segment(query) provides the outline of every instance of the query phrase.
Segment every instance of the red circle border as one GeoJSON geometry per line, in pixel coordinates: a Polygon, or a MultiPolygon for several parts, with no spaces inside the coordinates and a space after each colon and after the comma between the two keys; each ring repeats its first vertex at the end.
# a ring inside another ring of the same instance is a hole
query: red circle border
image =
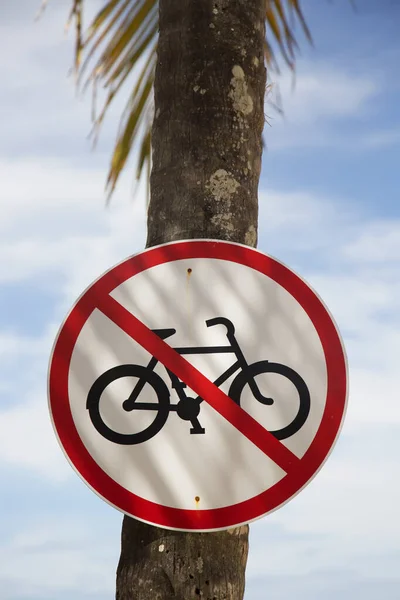
{"type": "Polygon", "coordinates": [[[265,515],[285,503],[304,487],[321,467],[331,451],[340,431],[347,403],[347,365],[344,349],[336,327],[324,304],[306,282],[277,260],[252,248],[228,242],[208,240],[191,240],[171,243],[148,249],[127,259],[109,270],[90,286],[77,301],[61,327],[55,342],[49,368],[49,405],[54,427],[61,446],[73,467],[84,481],[105,500],[128,515],[151,524],[171,529],[207,531],[230,528],[253,520],[265,515]],[[264,274],[286,289],[304,309],[312,322],[319,336],[325,356],[327,372],[327,393],[325,409],[319,428],[309,448],[300,461],[300,467],[257,496],[237,504],[220,508],[205,510],[180,509],[161,505],[142,498],[125,489],[104,472],[88,452],[77,432],[70,409],[68,390],[69,367],[74,346],[83,326],[96,306],[96,298],[103,294],[108,294],[125,281],[143,271],[170,261],[195,258],[211,258],[233,262],[247,266],[264,274]]]}

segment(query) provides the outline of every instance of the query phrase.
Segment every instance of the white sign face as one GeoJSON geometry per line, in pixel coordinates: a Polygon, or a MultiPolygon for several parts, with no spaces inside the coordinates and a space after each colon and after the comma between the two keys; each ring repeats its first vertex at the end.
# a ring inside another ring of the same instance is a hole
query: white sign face
{"type": "Polygon", "coordinates": [[[314,292],[290,270],[261,252],[230,243],[205,241],[171,243],[134,256],[105,274],[80,298],[61,329],[54,351],[50,373],[50,406],[57,434],[71,462],[89,485],[106,500],[133,517],[164,527],[206,531],[230,527],[252,520],[280,506],[301,489],[318,470],[331,449],[342,422],[346,400],[346,365],[342,345],[330,316],[314,292]]]}

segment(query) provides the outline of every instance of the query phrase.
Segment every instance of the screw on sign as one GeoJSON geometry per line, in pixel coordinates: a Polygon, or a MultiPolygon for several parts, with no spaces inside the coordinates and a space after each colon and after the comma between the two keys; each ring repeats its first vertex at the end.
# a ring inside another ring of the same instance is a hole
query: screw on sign
{"type": "Polygon", "coordinates": [[[258,518],[283,505],[310,481],[330,453],[341,427],[347,402],[347,368],[343,345],[332,318],[314,291],[289,268],[259,251],[229,242],[196,240],[170,243],[139,253],[108,271],[87,289],[77,301],[59,331],[52,354],[49,375],[49,403],[54,427],[62,448],[75,470],[98,495],[120,510],[140,520],[171,529],[206,531],[229,528],[258,518]]]}

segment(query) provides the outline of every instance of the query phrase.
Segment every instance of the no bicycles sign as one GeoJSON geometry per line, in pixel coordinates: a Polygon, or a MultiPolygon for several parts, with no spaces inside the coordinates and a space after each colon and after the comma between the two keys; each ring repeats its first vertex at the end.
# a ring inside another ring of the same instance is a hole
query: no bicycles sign
{"type": "Polygon", "coordinates": [[[339,334],[325,306],[307,284],[284,265],[254,249],[232,243],[203,240],[176,242],[149,249],[114,267],[92,284],[75,304],[58,333],[52,355],[49,374],[49,405],[57,436],[71,464],[88,485],[105,500],[123,512],[145,522],[172,529],[207,531],[227,528],[254,520],[284,504],[307,484],[325,461],[338,435],[344,415],[347,395],[346,359],[339,334]]]}

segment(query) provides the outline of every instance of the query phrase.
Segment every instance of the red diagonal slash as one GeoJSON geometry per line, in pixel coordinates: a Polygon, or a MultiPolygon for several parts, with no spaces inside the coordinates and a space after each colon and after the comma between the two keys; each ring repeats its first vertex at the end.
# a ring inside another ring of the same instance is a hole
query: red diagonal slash
{"type": "Polygon", "coordinates": [[[235,403],[232,399],[158,336],[142,322],[109,295],[96,300],[97,308],[110,319],[122,330],[137,342],[166,367],[184,382],[232,425],[287,473],[300,463],[300,459],[288,449],[252,417],[235,403]]]}

